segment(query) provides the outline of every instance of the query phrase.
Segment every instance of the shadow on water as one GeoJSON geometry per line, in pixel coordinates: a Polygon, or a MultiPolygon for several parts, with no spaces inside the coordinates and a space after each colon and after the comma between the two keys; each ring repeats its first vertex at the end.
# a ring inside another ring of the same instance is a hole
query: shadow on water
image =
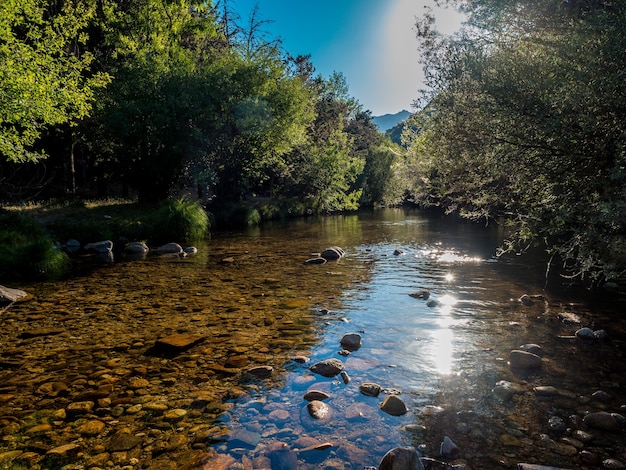
{"type": "Polygon", "coordinates": [[[60,282],[27,286],[35,298],[3,312],[0,354],[0,410],[4,427],[1,452],[23,452],[36,465],[49,449],[79,441],[82,455],[72,457],[90,467],[127,468],[210,468],[345,470],[377,465],[389,449],[406,444],[418,447],[426,457],[472,468],[514,468],[519,461],[576,469],[589,468],[588,459],[624,458],[623,430],[590,429],[581,421],[587,411],[622,412],[624,319],[615,314],[623,303],[619,298],[577,299],[568,292],[543,292],[545,266],[525,256],[506,262],[492,258],[502,236],[497,226],[486,227],[420,211],[386,210],[375,212],[271,223],[242,232],[216,233],[197,255],[186,258],[149,256],[139,261],[121,260],[60,282]],[[531,342],[541,346],[541,367],[520,376],[509,369],[509,352],[531,342]],[[304,265],[304,261],[331,245],[343,247],[346,257],[321,265],[304,265]],[[345,374],[327,377],[311,372],[311,365],[330,358],[340,360],[345,374]],[[585,343],[572,336],[582,326],[606,330],[608,339],[585,343]],[[408,408],[405,414],[384,412],[380,407],[391,394],[400,398],[408,408]],[[357,333],[363,343],[349,353],[339,344],[344,335],[357,333]],[[313,390],[320,404],[321,417],[313,418],[305,395],[313,390]],[[441,455],[440,444],[446,435],[459,447],[455,455],[441,455]],[[362,384],[377,384],[379,395],[362,393],[362,384]],[[532,305],[523,305],[517,300],[524,293],[535,295],[532,305]],[[126,447],[117,443],[127,434],[135,437],[126,447]],[[597,390],[603,390],[609,398],[598,400],[597,390]],[[581,433],[592,435],[586,442],[581,433]]]}

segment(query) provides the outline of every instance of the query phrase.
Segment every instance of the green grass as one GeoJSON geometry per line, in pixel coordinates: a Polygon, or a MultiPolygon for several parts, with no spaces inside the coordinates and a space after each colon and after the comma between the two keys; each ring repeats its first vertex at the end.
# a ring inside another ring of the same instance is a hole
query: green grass
{"type": "Polygon", "coordinates": [[[69,266],[69,259],[67,255],[55,247],[52,241],[48,236],[39,222],[33,219],[17,213],[5,212],[0,215],[0,278],[12,280],[33,280],[57,278],[65,273],[69,266]]]}
{"type": "Polygon", "coordinates": [[[114,200],[96,201],[52,202],[45,204],[9,207],[0,212],[0,278],[12,280],[29,280],[54,278],[63,275],[71,264],[68,256],[57,247],[74,238],[83,244],[106,240],[110,240],[117,244],[122,240],[146,242],[153,246],[169,242],[196,243],[207,238],[210,230],[209,215],[200,204],[184,199],[169,201],[160,205],[142,205],[128,201],[114,200]]]}
{"type": "Polygon", "coordinates": [[[172,200],[158,210],[156,216],[155,225],[155,233],[158,226],[158,236],[163,238],[163,242],[174,241],[184,241],[190,243],[194,243],[208,238],[210,226],[209,216],[202,206],[197,203],[184,199],[172,200]]]}

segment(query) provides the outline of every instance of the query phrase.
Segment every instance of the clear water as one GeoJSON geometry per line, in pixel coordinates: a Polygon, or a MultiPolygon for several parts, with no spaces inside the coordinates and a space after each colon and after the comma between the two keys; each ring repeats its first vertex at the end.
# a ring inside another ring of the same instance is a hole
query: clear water
{"type": "MultiPolygon", "coordinates": [[[[80,264],[75,276],[62,282],[17,286],[34,294],[34,299],[5,311],[0,356],[5,363],[0,414],[19,418],[22,427],[12,427],[0,446],[3,452],[27,447],[22,436],[41,410],[63,408],[87,389],[103,385],[92,377],[105,372],[114,377],[110,401],[124,408],[156,398],[167,400],[169,407],[194,410],[171,430],[185,435],[185,445],[155,453],[153,443],[134,450],[138,464],[120,460],[118,467],[150,468],[150,461],[186,462],[208,451],[230,456],[233,468],[293,468],[290,459],[277,457],[276,449],[294,451],[299,469],[357,469],[377,465],[388,450],[399,445],[414,445],[429,457],[443,461],[438,444],[448,435],[460,448],[459,461],[473,468],[514,468],[519,461],[576,469],[588,467],[577,451],[562,447],[564,437],[571,436],[570,416],[600,410],[624,412],[624,336],[623,297],[618,294],[581,295],[576,289],[543,291],[545,267],[531,256],[499,261],[492,257],[503,236],[499,227],[470,224],[426,212],[390,209],[369,213],[272,223],[242,232],[216,233],[197,255],[184,258],[150,256],[141,262],[118,259],[111,265],[94,267],[90,260],[80,264]],[[507,364],[509,352],[526,343],[538,343],[545,351],[542,370],[523,377],[513,374],[507,364]],[[157,338],[178,333],[202,335],[204,342],[173,357],[156,357],[148,353],[157,338]],[[317,421],[309,416],[303,395],[312,388],[329,393],[330,419],[317,421]],[[342,360],[351,381],[314,375],[308,367],[328,357],[342,360]],[[304,265],[306,259],[330,246],[343,247],[346,257],[323,265],[304,265]],[[607,341],[584,343],[568,338],[581,326],[607,330],[607,341]],[[406,414],[394,417],[379,409],[388,394],[398,394],[409,408],[406,414]],[[359,332],[363,346],[346,357],[339,354],[342,335],[359,332]],[[61,397],[41,397],[42,383],[65,382],[70,391],[61,397]],[[517,384],[519,392],[503,403],[492,389],[502,380],[517,384]],[[274,374],[266,379],[252,378],[244,372],[257,364],[273,366],[274,374]],[[25,331],[57,327],[62,332],[15,342],[25,331]],[[358,389],[362,382],[375,382],[385,390],[377,397],[364,396],[358,389]],[[562,391],[557,397],[537,398],[532,388],[548,384],[562,391]],[[141,393],[126,389],[137,373],[151,382],[141,393]],[[570,431],[553,431],[548,422],[554,415],[565,420],[570,431]],[[557,316],[565,311],[579,316],[581,325],[565,324],[557,316]],[[516,300],[524,293],[541,295],[532,306],[523,306],[516,300]],[[435,306],[408,294],[427,288],[435,306]],[[600,388],[609,393],[611,400],[600,403],[590,398],[600,388]],[[16,358],[26,359],[28,367],[13,368],[16,358]],[[198,396],[210,404],[198,409],[198,396]],[[297,356],[309,358],[307,364],[293,360],[297,356]]],[[[159,436],[165,426],[155,414],[136,414],[120,423],[103,406],[99,413],[110,428],[86,447],[86,459],[104,448],[117,426],[125,425],[138,435],[159,436]]],[[[598,445],[584,445],[602,458],[624,458],[623,434],[596,431],[598,445]]],[[[69,442],[74,423],[64,422],[40,444],[49,448],[69,442]]]]}

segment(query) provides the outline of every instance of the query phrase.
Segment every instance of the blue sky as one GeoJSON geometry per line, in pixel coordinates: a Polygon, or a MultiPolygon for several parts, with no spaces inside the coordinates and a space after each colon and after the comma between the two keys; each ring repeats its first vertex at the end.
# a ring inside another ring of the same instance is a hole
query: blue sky
{"type": "MultiPolygon", "coordinates": [[[[422,16],[426,5],[434,5],[431,0],[230,0],[229,5],[240,15],[243,25],[247,22],[255,4],[259,6],[259,19],[270,21],[262,29],[268,33],[268,37],[281,39],[284,49],[294,56],[309,54],[318,74],[328,77],[335,71],[343,73],[349,86],[349,93],[374,115],[400,112],[403,108],[412,111],[411,104],[419,95],[418,91],[423,86],[414,28],[415,16],[422,16]]],[[[458,29],[461,19],[460,15],[451,9],[435,10],[438,29],[450,34],[458,29]]]]}

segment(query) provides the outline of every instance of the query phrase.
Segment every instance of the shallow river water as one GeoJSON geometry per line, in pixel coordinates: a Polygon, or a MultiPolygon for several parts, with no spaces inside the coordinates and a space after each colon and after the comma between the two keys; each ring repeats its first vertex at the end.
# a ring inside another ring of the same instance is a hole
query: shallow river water
{"type": "Polygon", "coordinates": [[[353,470],[377,466],[387,451],[400,445],[418,448],[428,468],[514,469],[521,463],[572,469],[620,467],[626,460],[623,415],[626,411],[624,344],[626,329],[623,295],[610,291],[589,295],[576,288],[543,290],[545,267],[526,255],[505,260],[492,257],[502,238],[497,226],[486,227],[419,211],[383,210],[377,212],[269,224],[242,232],[216,233],[198,254],[183,258],[151,255],[143,260],[126,260],[118,255],[114,264],[93,267],[90,259],[79,262],[75,275],[65,281],[18,286],[34,296],[3,311],[0,350],[0,468],[217,469],[296,469],[353,470]],[[511,370],[510,352],[530,343],[542,358],[538,367],[511,370]],[[327,416],[312,418],[304,395],[313,389],[326,393],[327,416]],[[332,245],[346,251],[341,260],[320,265],[303,264],[308,258],[332,245]],[[345,374],[328,378],[312,372],[311,365],[332,358],[342,361],[345,374]],[[380,409],[384,399],[395,394],[407,407],[405,414],[390,414],[380,409]],[[186,348],[162,350],[157,341],[177,334],[191,341],[186,348]],[[361,348],[342,352],[341,337],[354,333],[361,336],[361,348]],[[605,331],[606,338],[584,340],[574,335],[582,327],[605,331]],[[366,382],[380,385],[379,396],[364,395],[359,387],[366,382]],[[258,366],[271,366],[269,377],[248,372],[258,366]],[[598,424],[583,418],[598,412],[605,421],[598,424]],[[525,293],[533,298],[528,306],[517,300],[525,293]],[[429,299],[408,295],[427,290],[429,299]]]}

